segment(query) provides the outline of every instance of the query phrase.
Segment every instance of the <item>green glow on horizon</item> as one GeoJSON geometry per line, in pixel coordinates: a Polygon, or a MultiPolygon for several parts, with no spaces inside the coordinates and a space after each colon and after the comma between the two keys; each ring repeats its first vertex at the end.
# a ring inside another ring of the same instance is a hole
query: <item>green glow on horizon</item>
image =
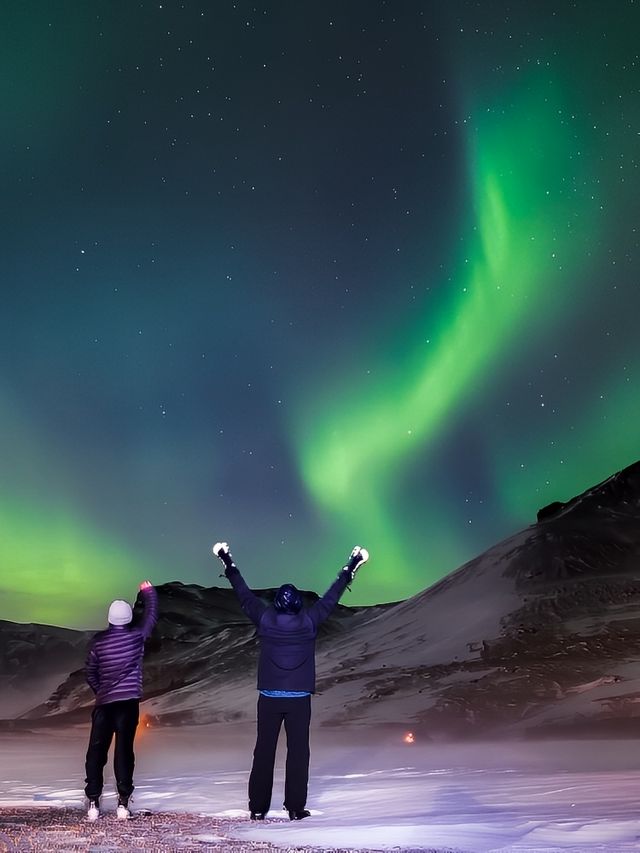
{"type": "Polygon", "coordinates": [[[12,436],[12,456],[5,460],[3,488],[0,497],[0,617],[19,622],[35,622],[82,628],[104,626],[108,605],[114,597],[134,601],[137,592],[136,583],[152,575],[147,560],[143,560],[119,538],[102,529],[78,509],[68,473],[42,429],[26,416],[11,393],[0,386],[0,406],[8,434],[12,436]]]}
{"type": "Polygon", "coordinates": [[[106,624],[106,611],[112,598],[121,598],[133,602],[138,591],[131,579],[139,576],[142,581],[140,562],[119,543],[64,509],[34,503],[24,504],[5,500],[0,503],[0,563],[3,567],[0,595],[2,606],[0,617],[14,621],[35,622],[73,627],[99,627],[106,624]]]}
{"type": "MultiPolygon", "coordinates": [[[[530,337],[570,302],[578,258],[594,228],[596,204],[579,191],[587,164],[578,155],[575,131],[562,120],[563,105],[555,86],[545,85],[519,91],[508,109],[487,110],[479,119],[469,142],[469,172],[472,177],[476,238],[459,264],[460,271],[437,315],[426,316],[417,336],[420,341],[404,359],[402,383],[382,384],[365,393],[356,388],[332,388],[296,428],[303,481],[318,505],[341,520],[345,530],[355,530],[381,560],[395,567],[389,584],[404,591],[412,586],[406,557],[398,561],[398,542],[420,542],[420,534],[408,535],[391,499],[391,491],[417,450],[424,455],[459,412],[481,389],[483,378],[519,338],[530,337]]],[[[423,533],[422,550],[456,538],[450,522],[423,533]]],[[[380,357],[391,361],[402,348],[387,342],[380,357]]],[[[456,566],[438,566],[432,581],[456,566]]]]}

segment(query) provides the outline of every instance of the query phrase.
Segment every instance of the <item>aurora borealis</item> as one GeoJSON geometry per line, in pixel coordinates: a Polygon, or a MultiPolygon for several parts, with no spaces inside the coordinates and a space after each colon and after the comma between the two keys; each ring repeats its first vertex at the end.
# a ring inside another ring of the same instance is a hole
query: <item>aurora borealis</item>
{"type": "Polygon", "coordinates": [[[499,540],[533,521],[540,505],[570,497],[640,457],[637,427],[640,405],[635,318],[640,308],[638,227],[640,103],[637,4],[495,2],[296,4],[170,3],[23,4],[11,11],[3,37],[3,162],[0,558],[1,618],[87,627],[101,625],[111,597],[133,598],[139,580],[222,583],[208,548],[225,538],[253,586],[271,586],[287,580],[322,591],[356,542],[373,555],[346,604],[394,600],[418,592],[499,540]]]}

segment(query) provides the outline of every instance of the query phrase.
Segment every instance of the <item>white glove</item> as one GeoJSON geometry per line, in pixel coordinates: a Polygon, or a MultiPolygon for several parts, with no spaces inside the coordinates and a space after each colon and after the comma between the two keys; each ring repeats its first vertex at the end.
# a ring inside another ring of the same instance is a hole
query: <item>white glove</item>
{"type": "Polygon", "coordinates": [[[355,546],[351,553],[347,565],[343,568],[350,573],[352,579],[354,578],[357,571],[369,558],[369,552],[360,546],[355,546]]]}
{"type": "Polygon", "coordinates": [[[230,568],[234,565],[233,562],[228,543],[224,542],[216,542],[212,548],[214,556],[218,557],[225,566],[226,569],[230,568]]]}
{"type": "Polygon", "coordinates": [[[227,555],[230,551],[228,543],[224,542],[218,542],[213,545],[212,550],[213,554],[217,557],[221,558],[221,553],[226,553],[227,555]]]}

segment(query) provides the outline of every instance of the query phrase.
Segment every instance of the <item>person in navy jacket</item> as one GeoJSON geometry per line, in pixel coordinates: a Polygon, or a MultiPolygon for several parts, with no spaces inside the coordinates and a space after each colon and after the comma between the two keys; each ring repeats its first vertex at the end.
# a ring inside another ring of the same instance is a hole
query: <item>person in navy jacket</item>
{"type": "Polygon", "coordinates": [[[85,671],[86,680],[96,696],[92,717],[92,725],[86,757],[86,782],[85,793],[89,801],[88,820],[95,821],[99,816],[99,802],[103,787],[103,773],[112,739],[115,733],[114,770],[118,795],[117,818],[124,819],[130,818],[129,799],[133,791],[134,753],[134,740],[139,718],[139,703],[142,696],[142,664],[145,640],[150,636],[157,620],[157,593],[149,581],[143,581],[139,587],[144,605],[142,623],[134,628],[131,624],[133,615],[131,605],[119,599],[111,603],[108,614],[108,628],[96,634],[92,641],[86,658],[85,671]]]}
{"type": "Polygon", "coordinates": [[[249,589],[233,560],[227,542],[220,542],[213,546],[213,553],[225,564],[224,572],[231,584],[243,610],[256,627],[260,646],[257,682],[259,694],[257,712],[257,737],[249,783],[249,809],[253,820],[263,820],[270,808],[277,741],[282,723],[284,723],[287,741],[284,806],[291,820],[299,820],[311,815],[306,809],[309,763],[309,729],[311,713],[310,697],[315,691],[315,644],[319,626],[327,619],[359,568],[369,557],[367,550],[357,545],[351,553],[349,560],[326,593],[309,608],[304,608],[301,593],[293,584],[284,584],[277,591],[272,605],[267,605],[249,589]]]}

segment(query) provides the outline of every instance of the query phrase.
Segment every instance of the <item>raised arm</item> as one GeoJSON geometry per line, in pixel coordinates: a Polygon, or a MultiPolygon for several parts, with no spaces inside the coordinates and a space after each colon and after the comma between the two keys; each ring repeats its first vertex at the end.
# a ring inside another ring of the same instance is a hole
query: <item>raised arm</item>
{"type": "Polygon", "coordinates": [[[357,546],[351,552],[348,562],[340,571],[336,579],[327,591],[309,610],[309,615],[317,626],[326,620],[335,607],[344,591],[354,578],[358,570],[369,558],[368,550],[357,546]]]}
{"type": "Polygon", "coordinates": [[[213,554],[220,559],[224,566],[224,574],[230,582],[243,611],[253,623],[257,626],[266,608],[265,603],[258,598],[248,587],[232,558],[228,544],[224,542],[218,542],[212,547],[213,554]]]}
{"type": "Polygon", "coordinates": [[[157,593],[155,589],[149,581],[145,580],[139,586],[142,596],[144,607],[141,629],[145,640],[150,636],[157,621],[158,615],[157,593]]]}

